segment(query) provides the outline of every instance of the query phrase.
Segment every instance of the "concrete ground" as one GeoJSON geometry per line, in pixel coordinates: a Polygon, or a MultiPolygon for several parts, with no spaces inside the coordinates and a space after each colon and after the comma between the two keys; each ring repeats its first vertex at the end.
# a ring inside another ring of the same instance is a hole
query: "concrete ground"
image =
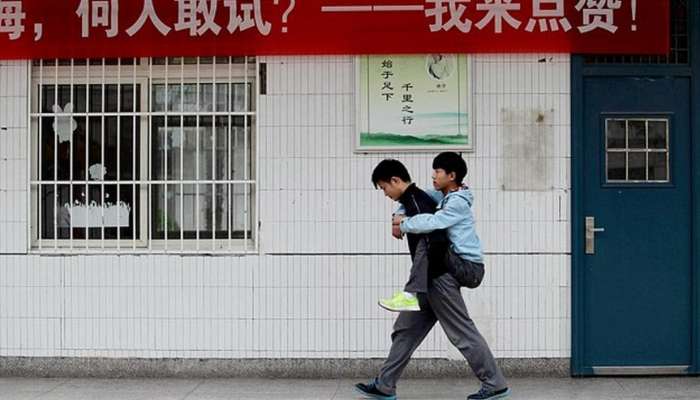
{"type": "MultiPolygon", "coordinates": [[[[283,380],[261,379],[67,379],[0,378],[0,400],[36,399],[71,400],[93,399],[98,400],[135,400],[186,399],[191,400],[252,399],[360,399],[351,389],[356,380],[283,380]]],[[[511,379],[510,383],[513,390],[512,399],[576,399],[580,400],[623,399],[647,400],[668,399],[700,399],[700,377],[674,377],[670,378],[588,378],[584,379],[524,378],[511,379]]],[[[479,388],[473,379],[450,380],[403,380],[399,388],[399,399],[465,399],[467,394],[479,388]]]]}

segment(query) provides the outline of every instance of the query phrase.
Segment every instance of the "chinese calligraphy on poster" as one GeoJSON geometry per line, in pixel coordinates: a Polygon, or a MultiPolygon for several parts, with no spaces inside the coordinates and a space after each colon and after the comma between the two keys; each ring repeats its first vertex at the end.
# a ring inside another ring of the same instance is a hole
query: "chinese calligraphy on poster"
{"type": "Polygon", "coordinates": [[[358,130],[357,151],[431,151],[443,149],[458,150],[471,150],[473,146],[470,69],[468,55],[429,54],[428,55],[394,56],[390,55],[364,56],[358,58],[358,130]]]}

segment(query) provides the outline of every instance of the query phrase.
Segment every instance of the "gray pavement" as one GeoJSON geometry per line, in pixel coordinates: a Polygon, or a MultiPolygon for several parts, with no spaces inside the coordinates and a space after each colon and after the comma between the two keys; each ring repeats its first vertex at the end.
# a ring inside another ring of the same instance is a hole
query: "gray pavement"
{"type": "MultiPolygon", "coordinates": [[[[0,378],[0,400],[34,399],[51,400],[115,399],[124,400],[180,399],[195,400],[245,399],[361,399],[353,392],[352,387],[356,380],[284,380],[262,379],[71,379],[0,378]]],[[[577,399],[581,400],[620,399],[650,400],[663,399],[700,399],[700,377],[671,377],[667,378],[587,378],[583,379],[539,378],[519,378],[509,380],[513,391],[512,399],[577,399]]],[[[400,382],[399,399],[465,399],[467,394],[477,389],[478,385],[475,379],[425,380],[404,380],[400,382]]]]}

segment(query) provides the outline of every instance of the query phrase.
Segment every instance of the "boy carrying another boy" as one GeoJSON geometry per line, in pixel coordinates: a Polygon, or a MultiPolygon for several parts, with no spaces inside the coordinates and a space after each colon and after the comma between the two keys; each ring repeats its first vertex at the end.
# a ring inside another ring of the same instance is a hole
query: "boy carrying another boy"
{"type": "MultiPolygon", "coordinates": [[[[444,262],[448,244],[445,230],[437,230],[427,234],[421,234],[407,233],[407,238],[412,261],[412,266],[409,278],[403,291],[399,291],[391,299],[381,299],[378,304],[384,309],[395,312],[410,311],[420,311],[418,293],[424,294],[428,293],[428,283],[430,279],[447,272],[444,262]]],[[[410,175],[405,166],[398,160],[386,159],[379,163],[372,173],[372,181],[375,186],[381,188],[386,196],[402,204],[398,212],[410,216],[426,213],[434,213],[437,202],[426,193],[411,182],[410,175]]],[[[399,232],[397,224],[393,233],[396,238],[402,238],[403,234],[399,232]]]]}
{"type": "Polygon", "coordinates": [[[368,398],[386,400],[396,400],[396,385],[411,356],[438,320],[451,342],[462,353],[476,376],[481,382],[481,390],[468,396],[469,400],[505,399],[510,393],[503,375],[497,365],[488,345],[469,316],[460,290],[460,286],[477,287],[484,276],[483,257],[479,238],[476,233],[471,208],[473,196],[468,188],[461,186],[467,171],[466,164],[459,154],[451,152],[438,154],[433,163],[433,185],[440,192],[434,195],[441,198],[434,214],[421,214],[410,217],[395,214],[393,221],[393,233],[425,234],[446,228],[449,244],[445,264],[448,272],[429,279],[427,293],[417,293],[421,307],[419,312],[401,312],[395,322],[390,352],[377,377],[368,384],[360,383],[354,386],[357,391],[368,398]]]}

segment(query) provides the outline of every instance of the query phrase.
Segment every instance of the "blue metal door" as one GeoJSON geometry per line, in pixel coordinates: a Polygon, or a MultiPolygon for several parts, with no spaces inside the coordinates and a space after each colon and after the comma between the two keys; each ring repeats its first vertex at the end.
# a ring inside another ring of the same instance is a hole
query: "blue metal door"
{"type": "Polygon", "coordinates": [[[581,295],[582,312],[580,325],[582,372],[588,374],[685,373],[692,362],[692,333],[691,202],[690,79],[681,77],[585,77],[583,84],[584,95],[583,144],[582,216],[578,214],[586,243],[573,251],[583,253],[581,295]]]}

